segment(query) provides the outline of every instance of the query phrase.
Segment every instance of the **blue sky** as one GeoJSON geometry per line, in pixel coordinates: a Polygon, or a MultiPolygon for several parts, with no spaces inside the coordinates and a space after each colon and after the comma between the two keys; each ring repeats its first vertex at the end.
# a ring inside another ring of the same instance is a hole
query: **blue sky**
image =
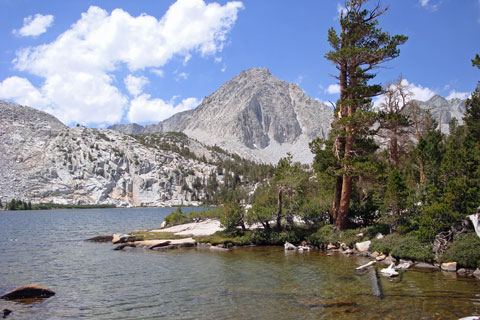
{"type": "MultiPolygon", "coordinates": [[[[51,113],[67,124],[81,123],[93,127],[102,127],[115,123],[155,123],[177,112],[194,108],[207,96],[241,71],[254,67],[268,67],[273,75],[288,82],[295,82],[309,95],[322,101],[336,101],[339,94],[332,75],[337,71],[323,56],[330,49],[326,39],[329,27],[338,27],[338,13],[344,2],[333,0],[248,0],[239,1],[177,0],[140,0],[68,1],[0,0],[0,99],[31,106],[51,113]]],[[[480,0],[382,0],[381,5],[391,7],[380,19],[380,26],[392,34],[406,34],[410,39],[401,48],[400,57],[384,66],[373,81],[383,84],[402,75],[409,83],[416,98],[424,101],[436,93],[446,97],[465,97],[474,89],[480,73],[471,66],[471,60],[480,50],[480,0]]]]}

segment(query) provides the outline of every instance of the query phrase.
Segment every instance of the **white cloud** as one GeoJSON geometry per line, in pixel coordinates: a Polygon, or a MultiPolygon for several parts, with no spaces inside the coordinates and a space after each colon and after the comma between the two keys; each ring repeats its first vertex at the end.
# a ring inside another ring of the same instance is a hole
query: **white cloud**
{"type": "Polygon", "coordinates": [[[29,80],[19,77],[15,76],[7,78],[0,83],[0,99],[14,100],[21,105],[25,105],[37,108],[43,110],[49,105],[49,101],[31,84],[29,80]]]}
{"type": "Polygon", "coordinates": [[[158,76],[163,78],[164,76],[164,71],[160,69],[151,69],[150,71],[158,76]]]}
{"type": "Polygon", "coordinates": [[[179,72],[181,73],[176,72],[177,75],[176,80],[176,81],[180,81],[182,79],[186,80],[188,78],[188,74],[184,72],[179,72]]]}
{"type": "Polygon", "coordinates": [[[333,95],[334,94],[339,94],[340,92],[340,85],[338,84],[333,84],[329,85],[325,91],[329,94],[333,95]]]}
{"type": "Polygon", "coordinates": [[[458,92],[454,90],[451,90],[449,94],[446,98],[447,100],[454,99],[462,99],[462,100],[466,99],[470,97],[471,93],[467,92],[458,92]]]}
{"type": "Polygon", "coordinates": [[[176,113],[183,111],[190,110],[196,107],[201,102],[195,98],[188,98],[183,100],[175,106],[173,98],[169,103],[161,99],[151,99],[151,96],[147,94],[142,94],[131,101],[127,117],[128,121],[137,123],[152,122],[158,122],[166,119],[176,113]]]}
{"type": "Polygon", "coordinates": [[[422,7],[426,7],[428,5],[429,1],[430,0],[420,0],[420,4],[422,7]]]}
{"type": "Polygon", "coordinates": [[[69,124],[77,122],[84,124],[93,123],[114,123],[121,119],[129,101],[117,87],[112,74],[125,64],[132,72],[149,68],[154,72],[171,60],[175,56],[181,56],[185,58],[194,53],[206,56],[222,51],[228,33],[236,21],[238,11],[243,7],[243,3],[236,1],[227,3],[223,6],[217,3],[205,4],[204,0],[177,0],[160,19],[144,14],[134,17],[121,9],[115,9],[110,13],[93,5],[78,21],[51,43],[18,51],[14,63],[17,69],[45,78],[43,86],[37,89],[46,100],[50,101],[55,114],[62,114],[61,120],[69,124]]]}
{"type": "Polygon", "coordinates": [[[143,90],[144,86],[148,84],[149,80],[145,77],[144,76],[136,77],[132,75],[128,75],[124,80],[125,85],[130,94],[134,96],[138,96],[139,94],[143,92],[143,90]]]}
{"type": "Polygon", "coordinates": [[[426,101],[433,97],[433,96],[437,94],[437,92],[427,87],[423,87],[423,86],[410,83],[405,79],[402,80],[402,85],[406,86],[409,91],[410,91],[412,95],[412,99],[418,100],[421,101],[426,101]]]}
{"type": "Polygon", "coordinates": [[[29,16],[24,18],[23,27],[19,30],[13,30],[12,33],[17,34],[24,37],[27,36],[37,36],[46,32],[46,31],[52,24],[54,20],[54,15],[47,15],[37,14],[34,16],[29,16]]]}
{"type": "Polygon", "coordinates": [[[432,4],[431,5],[430,0],[419,0],[419,5],[430,10],[434,11],[438,9],[438,5],[436,4],[432,4]]]}
{"type": "Polygon", "coordinates": [[[227,69],[227,67],[225,63],[224,63],[221,69],[221,72],[225,72],[227,69]]]}

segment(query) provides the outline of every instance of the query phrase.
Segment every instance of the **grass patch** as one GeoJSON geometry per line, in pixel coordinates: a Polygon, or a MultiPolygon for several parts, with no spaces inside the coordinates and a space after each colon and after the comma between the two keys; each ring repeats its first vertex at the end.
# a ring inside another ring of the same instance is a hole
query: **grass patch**
{"type": "Polygon", "coordinates": [[[204,236],[196,237],[197,242],[202,243],[209,243],[213,245],[226,244],[230,243],[237,246],[241,246],[248,245],[252,244],[252,231],[241,232],[235,235],[228,233],[224,231],[218,231],[214,234],[209,236],[204,236]]]}

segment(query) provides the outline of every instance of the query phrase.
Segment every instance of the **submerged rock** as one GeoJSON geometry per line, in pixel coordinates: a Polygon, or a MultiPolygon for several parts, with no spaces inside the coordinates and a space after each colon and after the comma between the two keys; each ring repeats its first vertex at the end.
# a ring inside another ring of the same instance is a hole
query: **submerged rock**
{"type": "Polygon", "coordinates": [[[111,242],[113,239],[113,235],[101,235],[91,238],[90,238],[85,241],[98,242],[111,242]]]}
{"type": "Polygon", "coordinates": [[[41,286],[37,284],[30,284],[24,286],[18,287],[11,291],[5,294],[0,297],[1,299],[10,300],[22,299],[43,298],[47,298],[55,295],[55,292],[45,287],[41,286]]]}
{"type": "Polygon", "coordinates": [[[7,316],[11,314],[12,312],[11,310],[7,309],[3,309],[3,317],[4,319],[8,317],[7,316]]]}
{"type": "Polygon", "coordinates": [[[428,263],[420,262],[415,264],[414,267],[420,269],[432,270],[436,270],[440,269],[438,267],[428,263]]]}

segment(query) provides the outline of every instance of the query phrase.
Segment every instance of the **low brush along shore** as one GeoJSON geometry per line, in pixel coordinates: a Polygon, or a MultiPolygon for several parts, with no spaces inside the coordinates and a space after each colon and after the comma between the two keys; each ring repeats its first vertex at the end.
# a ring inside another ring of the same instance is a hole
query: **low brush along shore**
{"type": "MultiPolygon", "coordinates": [[[[296,230],[281,232],[271,231],[267,232],[261,229],[241,230],[234,234],[225,232],[217,219],[207,219],[200,222],[195,222],[145,231],[136,231],[123,235],[116,234],[99,236],[87,240],[98,242],[112,242],[115,250],[124,250],[136,248],[159,251],[181,248],[207,248],[211,250],[224,251],[235,248],[256,245],[282,245],[287,242],[282,238],[293,238],[302,239],[301,231],[296,230]]],[[[440,270],[448,272],[455,272],[463,276],[470,276],[480,279],[480,269],[464,267],[455,261],[442,261],[433,263],[433,255],[424,255],[425,259],[399,259],[386,252],[376,251],[386,243],[391,243],[395,235],[382,236],[381,232],[372,237],[361,233],[355,234],[344,234],[335,242],[316,245],[306,241],[291,241],[298,246],[284,246],[290,249],[297,250],[302,253],[311,250],[319,249],[328,251],[328,255],[335,253],[350,256],[360,256],[370,258],[370,263],[367,267],[378,263],[391,266],[393,264],[396,270],[405,270],[411,268],[434,270],[440,270]]],[[[332,232],[325,226],[323,233],[332,232]]],[[[404,242],[409,239],[400,239],[404,242]]]]}

